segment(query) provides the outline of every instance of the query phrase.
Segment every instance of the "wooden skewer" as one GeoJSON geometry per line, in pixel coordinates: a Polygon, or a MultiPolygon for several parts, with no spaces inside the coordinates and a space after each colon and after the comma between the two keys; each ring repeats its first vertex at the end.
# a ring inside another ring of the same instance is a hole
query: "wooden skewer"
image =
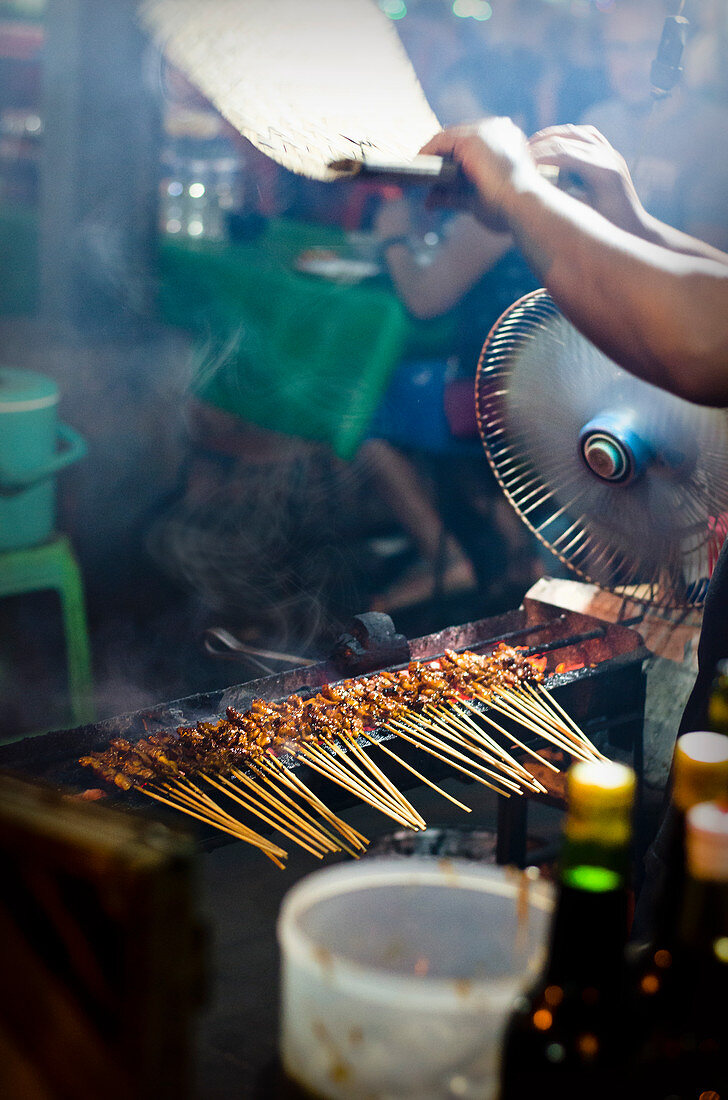
{"type": "Polygon", "coordinates": [[[168,783],[163,789],[167,795],[173,794],[175,798],[197,812],[206,815],[212,823],[221,823],[233,829],[248,831],[248,827],[226,812],[212,799],[188,778],[186,779],[179,778],[175,783],[168,783]]]}
{"type": "Polygon", "coordinates": [[[298,793],[341,833],[348,837],[352,844],[362,850],[368,846],[369,842],[366,837],[333,813],[327,805],[313,793],[295,772],[285,767],[278,758],[270,753],[260,759],[260,765],[270,774],[274,774],[279,780],[298,793]]]}
{"type": "Polygon", "coordinates": [[[178,807],[186,812],[191,811],[199,815],[210,825],[223,831],[232,833],[240,839],[244,839],[244,826],[235,818],[225,813],[221,810],[218,812],[185,792],[168,785],[162,788],[166,795],[173,796],[178,807]]]}
{"type": "Polygon", "coordinates": [[[417,829],[418,827],[388,806],[374,799],[357,784],[355,784],[338,770],[329,768],[325,765],[319,762],[318,758],[309,753],[307,749],[301,748],[300,752],[302,757],[312,768],[369,804],[374,808],[406,827],[417,829]]]}
{"type": "Polygon", "coordinates": [[[535,792],[539,789],[534,780],[524,769],[517,770],[495,755],[486,748],[481,747],[484,743],[465,723],[458,720],[457,716],[445,712],[438,716],[441,723],[445,724],[460,732],[454,733],[448,731],[448,735],[455,743],[460,744],[487,762],[496,766],[500,771],[519,784],[526,786],[535,792]]]}
{"type": "Polygon", "coordinates": [[[518,787],[533,793],[543,793],[535,780],[527,778],[519,772],[515,771],[509,767],[498,757],[491,753],[486,749],[474,744],[469,740],[455,733],[450,736],[454,743],[467,748],[468,752],[473,754],[495,768],[498,772],[506,777],[518,787]]]}
{"type": "MultiPolygon", "coordinates": [[[[468,756],[459,754],[474,766],[493,776],[497,776],[498,780],[508,783],[512,788],[520,793],[521,787],[525,782],[521,776],[507,768],[500,759],[494,757],[473,744],[459,733],[440,725],[433,727],[437,730],[438,738],[447,738],[448,741],[467,749],[468,754],[474,754],[487,762],[494,765],[497,771],[479,764],[468,756]]],[[[454,751],[447,745],[448,751],[454,751]]]]}
{"type": "MultiPolygon", "coordinates": [[[[324,837],[328,840],[333,851],[342,849],[355,858],[359,857],[358,851],[349,844],[344,838],[343,834],[337,835],[314,817],[312,813],[297,803],[268,775],[261,769],[250,763],[260,780],[274,791],[277,798],[287,803],[294,808],[296,813],[306,821],[310,822],[313,827],[324,837]]],[[[232,774],[239,778],[242,773],[232,768],[232,774]]]]}
{"type": "Polygon", "coordinates": [[[340,772],[329,770],[325,764],[318,763],[313,759],[307,758],[308,764],[327,778],[341,786],[372,807],[405,827],[418,831],[420,827],[416,822],[407,818],[400,812],[394,809],[389,802],[384,802],[372,795],[369,791],[340,772]]]}
{"type": "Polygon", "coordinates": [[[350,734],[346,739],[353,753],[355,753],[362,763],[371,773],[393,796],[397,804],[401,804],[406,813],[411,813],[421,824],[421,828],[426,828],[426,822],[402,794],[391,780],[378,768],[376,764],[350,734]]]}
{"type": "Polygon", "coordinates": [[[502,693],[501,698],[512,703],[543,722],[556,733],[576,743],[583,749],[587,749],[592,752],[596,751],[589,741],[580,731],[576,732],[566,725],[557,711],[547,706],[546,700],[539,695],[528,690],[529,685],[524,685],[521,689],[502,693]]]}
{"type": "Polygon", "coordinates": [[[591,755],[584,746],[566,738],[551,724],[546,721],[542,716],[534,714],[510,701],[506,702],[503,696],[498,696],[493,698],[490,705],[498,711],[512,718],[525,728],[534,732],[560,749],[583,760],[591,760],[591,755]]]}
{"type": "Polygon", "coordinates": [[[212,820],[207,816],[196,812],[188,808],[179,802],[165,797],[154,792],[147,787],[137,788],[150,797],[207,824],[212,824],[217,828],[234,836],[239,839],[245,840],[261,850],[267,856],[282,870],[285,866],[283,860],[287,858],[287,852],[269,843],[261,836],[253,831],[241,826],[236,829],[229,828],[212,820]]]}
{"type": "MultiPolygon", "coordinates": [[[[421,738],[434,745],[455,758],[463,760],[470,766],[487,775],[501,783],[515,793],[521,794],[521,787],[508,778],[505,774],[496,772],[479,764],[444,742],[438,737],[434,737],[424,729],[413,722],[404,723],[406,728],[416,731],[421,738]]],[[[441,735],[450,738],[451,734],[440,731],[441,735]]]]}
{"type": "MultiPolygon", "coordinates": [[[[536,752],[513,735],[513,734],[505,730],[506,736],[545,765],[558,772],[558,768],[542,757],[536,752]]],[[[477,696],[491,708],[500,711],[510,717],[513,717],[507,710],[503,710],[502,706],[496,696],[480,695],[477,696]]],[[[527,722],[517,718],[518,723],[526,728],[530,728],[527,722]]],[[[488,715],[483,714],[484,721],[494,724],[488,715]]],[[[543,736],[542,730],[538,728],[531,732],[536,732],[539,736],[543,736]]],[[[557,747],[562,748],[560,742],[557,747]]],[[[544,737],[544,741],[550,738],[544,737]]]]}
{"type": "Polygon", "coordinates": [[[414,745],[421,750],[426,752],[473,779],[488,787],[497,793],[506,797],[510,797],[510,792],[497,787],[480,776],[424,744],[414,738],[409,736],[400,729],[389,722],[384,728],[390,729],[396,734],[414,745]]]}
{"type": "Polygon", "coordinates": [[[347,752],[337,744],[332,744],[330,747],[337,758],[340,766],[345,773],[348,769],[354,778],[364,786],[370,789],[375,796],[390,804],[399,806],[399,799],[386,789],[383,784],[375,784],[353,757],[353,753],[347,752]]]}
{"type": "Polygon", "coordinates": [[[400,764],[427,785],[447,799],[468,813],[472,812],[471,808],[455,798],[425,776],[382,743],[377,741],[368,734],[362,731],[362,736],[375,745],[400,764]]]}
{"type": "MultiPolygon", "coordinates": [[[[248,776],[241,772],[236,777],[238,782],[256,792],[262,799],[270,804],[277,812],[285,817],[296,828],[310,837],[316,844],[329,851],[336,851],[340,850],[339,844],[322,832],[317,823],[307,819],[299,812],[298,807],[290,808],[290,805],[285,805],[279,795],[275,796],[248,776]]],[[[225,783],[235,789],[233,782],[229,777],[221,777],[225,783]]]]}
{"type": "MultiPolygon", "coordinates": [[[[295,826],[312,837],[316,842],[331,850],[338,850],[338,841],[332,839],[328,834],[323,832],[319,822],[295,803],[294,801],[272,786],[264,776],[258,775],[255,780],[243,772],[236,770],[235,780],[239,784],[252,790],[291,822],[295,826]]],[[[232,785],[233,780],[229,777],[224,780],[232,785]]]]}
{"type": "MultiPolygon", "coordinates": [[[[293,830],[287,823],[281,824],[279,816],[242,791],[237,791],[226,777],[220,775],[219,780],[206,775],[202,777],[210,784],[244,808],[300,845],[306,847],[308,842],[299,837],[297,830],[293,830]]],[[[317,853],[312,851],[312,855],[317,853]]]]}
{"type": "MultiPolygon", "coordinates": [[[[533,749],[525,744],[509,731],[506,730],[493,720],[488,714],[479,712],[481,719],[491,725],[524,751],[554,772],[558,774],[560,769],[543,757],[533,749]]],[[[488,705],[490,705],[491,701],[490,697],[486,694],[476,690],[473,693],[480,699],[488,705]]]]}
{"type": "MultiPolygon", "coordinates": [[[[512,767],[517,771],[523,773],[528,779],[538,783],[527,768],[492,737],[484,726],[474,720],[470,714],[474,715],[482,721],[485,721],[485,714],[471,701],[463,698],[459,703],[463,710],[459,712],[461,719],[468,723],[477,734],[488,745],[512,767]],[[463,713],[467,710],[471,713],[463,713]]],[[[490,725],[504,736],[508,734],[492,719],[490,725]]]]}
{"type": "MultiPolygon", "coordinates": [[[[546,794],[546,787],[538,780],[514,757],[505,750],[482,726],[478,724],[466,713],[459,712],[460,718],[474,731],[471,736],[475,736],[500,757],[518,774],[522,776],[530,784],[534,784],[537,790],[546,794]]],[[[462,706],[478,716],[483,717],[481,711],[472,703],[466,700],[461,700],[462,706]]],[[[498,724],[492,721],[493,727],[505,735],[498,724]]]]}
{"type": "MultiPolygon", "coordinates": [[[[538,695],[548,702],[564,719],[573,729],[576,734],[595,752],[600,759],[607,760],[608,758],[598,750],[584,732],[564,709],[547,689],[539,685],[538,695]]],[[[532,694],[537,694],[531,686],[527,685],[532,694]]]]}
{"type": "Polygon", "coordinates": [[[425,822],[404,799],[398,798],[399,792],[395,795],[390,792],[383,786],[373,784],[363,769],[353,758],[353,754],[347,753],[336,744],[332,746],[344,774],[348,774],[375,798],[412,821],[414,827],[422,830],[425,826],[425,822]]]}
{"type": "MultiPolygon", "coordinates": [[[[185,783],[178,781],[178,785],[175,789],[175,794],[186,802],[191,808],[196,809],[218,822],[231,826],[245,829],[237,819],[223,811],[214,800],[189,780],[185,783]]],[[[277,823],[258,811],[253,805],[236,799],[245,808],[268,823],[273,825],[295,842],[300,843],[298,837],[277,825],[277,823]]],[[[235,797],[207,776],[202,776],[208,781],[230,797],[235,797]]],[[[228,782],[224,776],[219,777],[223,783],[228,782]]]]}
{"type": "Polygon", "coordinates": [[[525,695],[521,701],[523,706],[529,708],[535,719],[543,721],[567,742],[576,746],[580,753],[585,754],[590,760],[602,760],[603,756],[597,752],[588,740],[579,736],[562,722],[557,712],[549,708],[538,698],[534,700],[530,695],[525,695]]]}
{"type": "Polygon", "coordinates": [[[218,782],[210,776],[204,775],[205,780],[213,786],[270,825],[318,858],[322,858],[322,853],[319,847],[314,847],[312,843],[302,837],[300,833],[291,827],[281,823],[280,816],[270,811],[266,812],[260,808],[260,803],[250,797],[244,798],[237,794],[234,789],[225,789],[233,785],[222,777],[224,784],[218,782]]]}
{"type": "Polygon", "coordinates": [[[335,815],[325,803],[314,794],[298,776],[283,765],[278,758],[270,753],[260,760],[259,764],[269,775],[273,774],[283,783],[298,793],[311,805],[339,832],[346,837],[355,848],[363,851],[368,845],[368,839],[351,826],[335,815]]]}
{"type": "MultiPolygon", "coordinates": [[[[503,692],[493,696],[491,704],[494,708],[502,710],[512,715],[517,714],[525,716],[525,718],[543,726],[548,733],[559,739],[565,740],[566,736],[561,723],[554,720],[553,716],[546,711],[545,707],[535,705],[533,700],[526,696],[513,692],[503,692]]],[[[573,744],[576,740],[573,734],[569,733],[569,738],[573,744]]],[[[584,747],[581,742],[579,746],[583,751],[584,747]]]]}
{"type": "Polygon", "coordinates": [[[524,728],[538,735],[563,752],[567,752],[573,757],[583,760],[588,760],[592,757],[582,747],[578,746],[572,741],[568,741],[543,724],[526,716],[516,708],[509,707],[501,702],[492,702],[491,706],[497,711],[511,718],[524,728]]]}
{"type": "Polygon", "coordinates": [[[175,796],[193,808],[233,827],[245,828],[239,820],[226,812],[212,799],[195,784],[188,780],[178,779],[175,785],[167,784],[166,791],[174,790],[175,796]]]}

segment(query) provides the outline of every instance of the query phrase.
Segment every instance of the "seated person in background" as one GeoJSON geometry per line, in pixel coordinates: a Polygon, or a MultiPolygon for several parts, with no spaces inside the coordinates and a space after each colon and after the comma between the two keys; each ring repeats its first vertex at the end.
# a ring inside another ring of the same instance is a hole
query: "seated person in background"
{"type": "Polygon", "coordinates": [[[398,367],[370,428],[370,440],[365,446],[366,459],[385,490],[401,523],[414,536],[423,564],[382,598],[382,610],[426,598],[437,585],[437,569],[441,571],[440,585],[445,592],[476,586],[484,601],[483,614],[496,610],[507,569],[511,568],[513,583],[525,570],[524,587],[532,580],[530,538],[503,503],[480,444],[475,416],[474,379],[480,353],[490,328],[508,306],[538,285],[507,234],[490,232],[467,213],[459,214],[425,233],[421,217],[406,199],[400,198],[381,205],[375,226],[393,285],[412,316],[423,321],[449,315],[454,321],[452,342],[440,359],[406,360],[398,367]],[[427,489],[411,461],[412,454],[431,464],[439,502],[427,489]],[[463,480],[468,466],[471,485],[466,495],[463,480]]]}
{"type": "MultiPolygon", "coordinates": [[[[603,46],[612,95],[587,109],[580,120],[596,127],[620,152],[628,164],[639,199],[647,210],[662,221],[723,249],[728,248],[728,142],[724,139],[728,129],[728,107],[710,99],[688,70],[685,78],[669,97],[656,103],[651,96],[650,73],[661,36],[667,6],[660,0],[643,0],[639,3],[622,1],[599,15],[603,46]]],[[[686,49],[686,66],[690,58],[690,48],[686,49]]]]}
{"type": "MultiPolygon", "coordinates": [[[[373,226],[394,287],[411,316],[423,321],[446,316],[454,320],[452,342],[440,359],[406,361],[398,368],[372,424],[364,455],[404,528],[412,535],[422,561],[375,603],[383,611],[427,598],[439,585],[445,593],[476,586],[484,602],[481,613],[492,613],[519,596],[540,571],[533,543],[504,500],[491,474],[480,444],[475,416],[474,377],[482,347],[492,325],[515,300],[539,285],[507,233],[490,231],[467,212],[429,219],[421,204],[396,194],[380,205],[373,226]],[[434,497],[410,459],[433,460],[434,497]]],[[[490,68],[488,52],[460,60],[445,77],[437,109],[448,116],[473,117],[508,103],[526,125],[534,110],[527,82],[490,68]]]]}

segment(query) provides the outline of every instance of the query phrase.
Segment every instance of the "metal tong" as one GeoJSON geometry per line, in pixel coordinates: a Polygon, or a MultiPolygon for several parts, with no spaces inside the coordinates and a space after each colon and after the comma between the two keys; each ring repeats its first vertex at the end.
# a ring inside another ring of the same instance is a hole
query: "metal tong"
{"type": "Polygon", "coordinates": [[[246,644],[222,627],[212,627],[205,630],[203,643],[206,651],[212,656],[228,660],[247,662],[263,671],[267,675],[272,674],[274,670],[258,658],[295,667],[302,667],[317,664],[315,660],[298,655],[284,653],[246,644]]]}

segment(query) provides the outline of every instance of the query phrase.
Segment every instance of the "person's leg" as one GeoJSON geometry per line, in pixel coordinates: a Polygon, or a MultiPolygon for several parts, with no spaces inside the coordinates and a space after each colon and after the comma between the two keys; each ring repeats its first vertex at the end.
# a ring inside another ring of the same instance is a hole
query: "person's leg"
{"type": "Polygon", "coordinates": [[[363,446],[360,453],[383,497],[391,506],[394,516],[413,541],[425,566],[415,570],[373,600],[373,610],[389,610],[421,602],[431,597],[437,585],[445,593],[475,587],[476,580],[473,566],[454,537],[448,534],[432,496],[413,463],[398,449],[382,439],[369,439],[363,446]]]}

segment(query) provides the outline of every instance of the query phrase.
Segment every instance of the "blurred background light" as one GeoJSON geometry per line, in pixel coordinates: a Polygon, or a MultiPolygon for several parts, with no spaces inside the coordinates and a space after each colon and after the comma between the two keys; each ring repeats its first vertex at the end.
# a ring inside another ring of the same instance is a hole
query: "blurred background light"
{"type": "Polygon", "coordinates": [[[488,20],[493,14],[492,8],[488,0],[454,0],[452,10],[455,15],[461,18],[473,18],[477,20],[484,21],[488,20]]]}
{"type": "Polygon", "coordinates": [[[378,0],[379,8],[391,19],[397,20],[404,18],[407,14],[407,7],[404,0],[378,0]]]}

